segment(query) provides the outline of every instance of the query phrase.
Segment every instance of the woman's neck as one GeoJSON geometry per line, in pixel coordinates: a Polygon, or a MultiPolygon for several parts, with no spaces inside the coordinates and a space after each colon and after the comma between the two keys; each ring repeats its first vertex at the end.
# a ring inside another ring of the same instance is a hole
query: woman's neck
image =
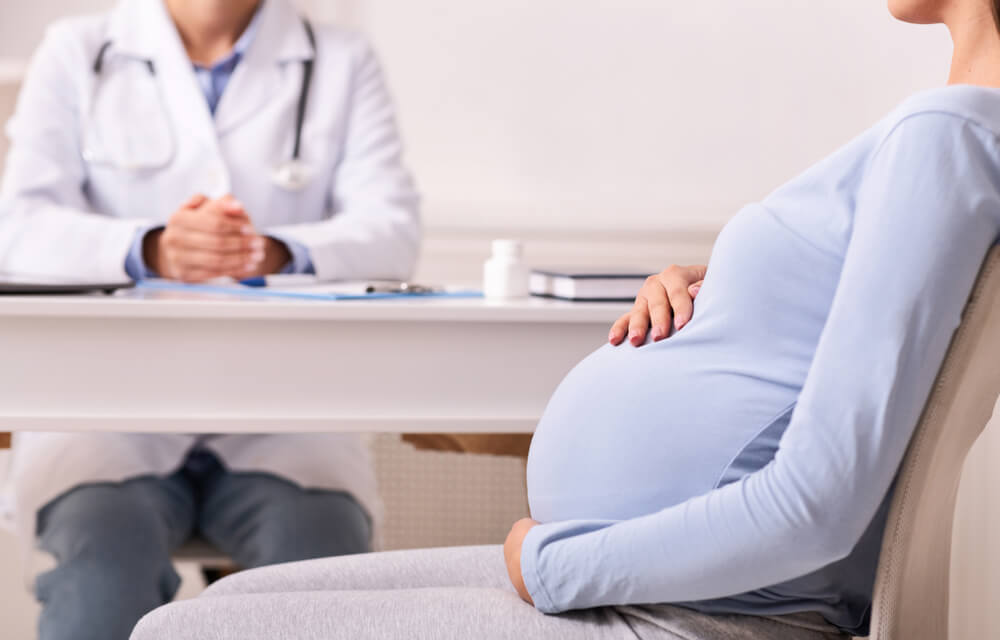
{"type": "Polygon", "coordinates": [[[951,34],[954,46],[948,84],[969,84],[990,87],[1000,87],[1000,33],[988,3],[982,3],[977,9],[951,17],[945,21],[951,34]]]}
{"type": "Polygon", "coordinates": [[[240,36],[249,24],[261,0],[165,0],[166,8],[177,28],[188,55],[192,62],[204,66],[209,66],[229,53],[240,36]]]}

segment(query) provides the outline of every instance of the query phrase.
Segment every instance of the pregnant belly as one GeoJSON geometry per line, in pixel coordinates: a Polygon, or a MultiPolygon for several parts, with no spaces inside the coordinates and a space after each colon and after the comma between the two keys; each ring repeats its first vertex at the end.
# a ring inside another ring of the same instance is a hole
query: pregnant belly
{"type": "Polygon", "coordinates": [[[738,345],[716,348],[707,347],[692,323],[692,331],[641,348],[604,346],[585,359],[568,375],[554,393],[537,428],[529,455],[527,475],[529,501],[532,517],[542,522],[576,519],[628,519],[651,513],[712,490],[735,456],[793,400],[795,392],[727,365],[738,345]]]}

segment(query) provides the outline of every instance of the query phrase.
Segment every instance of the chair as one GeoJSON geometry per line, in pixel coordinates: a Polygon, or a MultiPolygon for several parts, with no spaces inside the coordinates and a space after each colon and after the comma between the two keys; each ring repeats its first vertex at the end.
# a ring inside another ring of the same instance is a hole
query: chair
{"type": "Polygon", "coordinates": [[[870,639],[875,640],[940,640],[948,637],[949,585],[953,518],[962,467],[968,452],[988,422],[1000,391],[1000,245],[990,252],[963,315],[962,324],[957,331],[900,468],[881,549],[874,594],[870,639]]]}

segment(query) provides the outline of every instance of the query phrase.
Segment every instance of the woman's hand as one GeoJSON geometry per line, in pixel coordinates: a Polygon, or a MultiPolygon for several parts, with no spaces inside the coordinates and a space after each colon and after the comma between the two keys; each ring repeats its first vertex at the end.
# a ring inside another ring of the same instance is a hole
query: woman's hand
{"type": "Polygon", "coordinates": [[[520,559],[523,541],[528,532],[539,523],[529,518],[524,518],[514,524],[504,544],[504,552],[507,569],[512,583],[521,598],[530,604],[534,605],[532,598],[526,588],[521,571],[520,559]]]}
{"type": "Polygon", "coordinates": [[[644,343],[647,331],[651,328],[651,334],[654,341],[660,341],[668,336],[672,315],[678,331],[689,322],[693,313],[693,301],[701,287],[708,266],[700,265],[683,267],[672,265],[660,273],[649,277],[639,292],[632,310],[625,314],[614,323],[609,334],[609,342],[614,345],[621,344],[627,335],[630,343],[635,347],[644,343]]]}

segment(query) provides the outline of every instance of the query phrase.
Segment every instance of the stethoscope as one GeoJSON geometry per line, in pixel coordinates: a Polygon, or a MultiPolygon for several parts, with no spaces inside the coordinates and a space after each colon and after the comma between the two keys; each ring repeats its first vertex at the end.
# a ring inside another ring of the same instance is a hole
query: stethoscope
{"type": "MultiPolygon", "coordinates": [[[[316,41],[313,29],[309,21],[302,17],[302,22],[312,50],[312,57],[302,61],[302,81],[297,104],[293,145],[291,157],[274,168],[271,178],[273,183],[282,188],[289,190],[300,190],[307,186],[313,175],[311,167],[301,160],[301,140],[313,70],[314,59],[317,53],[316,41]]],[[[107,165],[131,171],[147,171],[161,169],[170,164],[176,152],[176,137],[172,129],[168,133],[170,149],[160,158],[146,161],[126,158],[112,159],[109,153],[101,153],[99,140],[87,140],[98,136],[95,132],[84,136],[83,160],[91,164],[107,165]]],[[[95,58],[92,69],[97,79],[101,78],[107,52],[112,43],[109,39],[102,44],[95,58]]],[[[96,81],[90,104],[90,123],[94,121],[93,115],[100,83],[96,81]]],[[[153,61],[148,59],[140,59],[146,67],[151,77],[155,80],[156,68],[153,61]]],[[[170,118],[166,116],[162,92],[158,100],[166,122],[170,127],[170,118]]]]}

